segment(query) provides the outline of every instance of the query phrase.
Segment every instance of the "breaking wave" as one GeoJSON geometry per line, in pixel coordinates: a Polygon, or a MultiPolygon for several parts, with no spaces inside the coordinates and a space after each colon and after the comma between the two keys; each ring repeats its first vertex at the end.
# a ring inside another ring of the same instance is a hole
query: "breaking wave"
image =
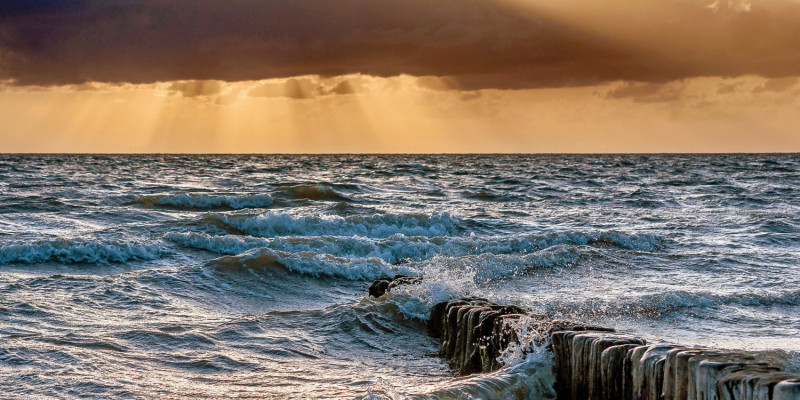
{"type": "Polygon", "coordinates": [[[526,254],[536,252],[559,245],[580,246],[584,245],[597,246],[607,245],[635,251],[654,251],[660,247],[662,240],[654,235],[631,235],[614,232],[586,233],[567,233],[557,234],[487,237],[481,236],[460,236],[456,237],[440,236],[431,237],[419,236],[407,236],[399,233],[385,238],[373,238],[353,236],[288,236],[268,238],[234,235],[211,235],[200,232],[174,232],[164,235],[166,239],[187,247],[201,249],[223,254],[238,254],[251,249],[263,247],[289,252],[312,251],[342,257],[376,257],[393,264],[410,261],[422,261],[438,256],[459,257],[484,254],[526,254]]]}
{"type": "Polygon", "coordinates": [[[348,201],[350,199],[337,191],[331,186],[323,184],[300,184],[278,188],[277,193],[283,194],[299,200],[330,201],[348,201]]]}
{"type": "Polygon", "coordinates": [[[153,260],[159,258],[168,251],[156,244],[152,244],[135,241],[113,241],[58,238],[53,240],[43,240],[27,242],[15,242],[0,244],[0,264],[22,263],[27,264],[32,264],[48,262],[73,263],[119,263],[134,260],[153,260]]]}
{"type": "Polygon", "coordinates": [[[413,273],[410,269],[403,267],[396,267],[389,265],[377,258],[342,258],[329,255],[310,252],[291,253],[263,248],[256,249],[234,256],[225,256],[210,261],[208,265],[221,270],[234,271],[252,270],[257,271],[267,271],[275,269],[280,269],[316,277],[329,277],[342,278],[350,280],[372,280],[384,275],[394,276],[398,273],[413,273]]]}

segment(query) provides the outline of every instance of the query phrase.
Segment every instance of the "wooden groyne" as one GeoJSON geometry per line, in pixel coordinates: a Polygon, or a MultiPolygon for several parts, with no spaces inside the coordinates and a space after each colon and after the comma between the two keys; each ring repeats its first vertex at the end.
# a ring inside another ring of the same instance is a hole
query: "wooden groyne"
{"type": "MultiPolygon", "coordinates": [[[[427,328],[429,335],[440,340],[439,354],[460,375],[495,371],[503,366],[500,355],[513,344],[519,345],[519,321],[524,318],[529,330],[539,332],[543,341],[550,340],[549,348],[554,356],[555,389],[558,400],[800,400],[800,374],[782,371],[778,365],[757,355],[713,349],[654,344],[649,346],[643,339],[605,328],[555,320],[514,305],[500,305],[481,298],[466,298],[436,304],[432,309],[427,328]]],[[[401,277],[397,279],[383,277],[373,283],[369,294],[378,298],[396,286],[420,283],[419,277],[401,277]]]]}

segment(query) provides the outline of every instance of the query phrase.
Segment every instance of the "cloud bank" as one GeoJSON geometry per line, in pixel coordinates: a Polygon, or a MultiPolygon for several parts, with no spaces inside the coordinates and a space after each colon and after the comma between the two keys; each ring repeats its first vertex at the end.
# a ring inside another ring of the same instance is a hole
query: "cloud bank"
{"type": "Polygon", "coordinates": [[[113,84],[96,82],[47,87],[0,84],[0,114],[3,152],[254,152],[258,153],[359,152],[689,152],[800,152],[800,113],[800,81],[796,78],[768,79],[756,76],[693,78],[660,83],[617,81],[592,86],[514,90],[489,89],[474,91],[443,90],[449,81],[403,75],[389,78],[360,75],[326,77],[309,75],[294,78],[231,82],[209,81],[181,81],[146,84],[113,84]],[[333,88],[349,86],[356,92],[334,93],[333,88]]]}
{"type": "MultiPolygon", "coordinates": [[[[359,73],[387,77],[401,74],[447,77],[450,86],[464,89],[549,87],[587,85],[614,80],[658,82],[698,76],[733,76],[753,74],[776,78],[800,74],[800,48],[794,44],[800,33],[800,3],[788,0],[737,1],[667,0],[580,0],[557,2],[550,0],[228,0],[113,0],[103,1],[11,0],[0,3],[0,78],[24,85],[76,84],[91,81],[141,83],[182,80],[227,81],[255,80],[316,74],[327,76],[359,73]]],[[[266,87],[255,89],[253,95],[297,98],[314,97],[328,89],[338,93],[358,92],[358,87],[317,88],[298,81],[280,88],[266,87]]],[[[180,89],[187,97],[217,90],[213,86],[180,89]]]]}

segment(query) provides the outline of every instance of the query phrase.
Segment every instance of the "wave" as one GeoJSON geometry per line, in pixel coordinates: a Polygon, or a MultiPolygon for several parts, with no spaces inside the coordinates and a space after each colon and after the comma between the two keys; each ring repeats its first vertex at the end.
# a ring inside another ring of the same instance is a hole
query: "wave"
{"type": "Polygon", "coordinates": [[[10,196],[5,198],[0,199],[0,214],[9,213],[24,213],[57,212],[76,207],[60,200],[59,198],[50,196],[10,196]]]}
{"type": "Polygon", "coordinates": [[[485,254],[477,256],[469,256],[453,260],[448,258],[448,262],[454,261],[462,266],[474,271],[474,282],[481,283],[524,275],[543,268],[568,267],[578,262],[580,254],[575,248],[559,245],[535,253],[527,254],[522,256],[485,254]]]}
{"type": "Polygon", "coordinates": [[[323,184],[296,184],[298,185],[285,186],[278,189],[276,193],[286,195],[294,199],[303,200],[326,201],[349,201],[350,199],[337,191],[329,185],[323,184]]]}
{"type": "Polygon", "coordinates": [[[318,277],[329,277],[342,278],[350,280],[372,280],[384,275],[393,276],[399,273],[408,274],[414,272],[407,268],[390,266],[378,258],[343,258],[324,254],[309,252],[291,253],[263,248],[259,248],[234,256],[225,256],[210,261],[207,265],[221,270],[234,271],[252,270],[257,271],[267,271],[277,269],[318,277]]]}
{"type": "Polygon", "coordinates": [[[112,241],[58,238],[53,240],[43,240],[27,242],[14,242],[0,244],[0,264],[22,263],[27,264],[34,264],[47,262],[72,263],[119,263],[134,260],[156,260],[169,251],[156,244],[151,244],[134,241],[112,241]]]}
{"type": "Polygon", "coordinates": [[[723,306],[763,307],[772,306],[795,306],[800,305],[800,289],[774,294],[746,292],[723,294],[718,294],[710,292],[695,292],[679,291],[623,298],[608,301],[596,299],[583,300],[579,303],[556,303],[549,306],[572,315],[646,315],[666,313],[687,308],[715,308],[723,306]]]}
{"type": "Polygon", "coordinates": [[[460,237],[434,236],[436,237],[410,236],[397,234],[384,238],[373,238],[349,236],[292,236],[268,238],[234,235],[211,235],[199,232],[174,232],[164,235],[166,239],[184,246],[225,254],[235,255],[251,249],[263,247],[289,252],[312,251],[342,257],[377,257],[388,263],[395,264],[412,261],[422,261],[438,256],[459,257],[484,254],[528,254],[559,245],[574,245],[611,246],[636,251],[654,251],[661,246],[662,239],[654,235],[633,235],[614,232],[582,233],[578,232],[541,235],[500,236],[487,237],[474,235],[460,237]]]}
{"type": "Polygon", "coordinates": [[[364,301],[386,306],[389,305],[406,319],[428,320],[432,306],[438,303],[471,296],[492,297],[492,293],[487,293],[482,285],[487,282],[522,275],[548,267],[565,267],[575,263],[579,255],[575,249],[569,249],[562,246],[527,255],[496,255],[486,254],[456,258],[436,257],[426,262],[409,265],[397,273],[419,275],[423,278],[419,284],[398,286],[377,299],[367,297],[364,301]]]}
{"type": "Polygon", "coordinates": [[[144,196],[132,202],[126,203],[126,205],[137,204],[150,207],[157,206],[188,210],[240,209],[249,208],[266,208],[273,204],[273,198],[268,194],[232,195],[217,195],[186,193],[180,194],[172,194],[144,196]]]}
{"type": "Polygon", "coordinates": [[[233,216],[218,214],[208,214],[202,220],[215,225],[223,225],[234,229],[237,233],[242,232],[253,236],[270,237],[293,235],[304,236],[356,236],[381,238],[401,234],[415,236],[449,236],[458,233],[462,224],[460,220],[446,213],[429,215],[415,214],[377,214],[370,216],[354,216],[344,217],[328,215],[296,216],[284,213],[271,213],[255,216],[233,216]]]}
{"type": "Polygon", "coordinates": [[[663,309],[690,307],[712,307],[724,305],[759,306],[784,305],[800,305],[800,290],[794,290],[781,293],[777,293],[773,294],[745,292],[728,294],[717,294],[709,292],[699,292],[693,293],[680,291],[667,293],[659,295],[653,295],[643,296],[641,301],[646,304],[650,304],[663,309]]]}
{"type": "Polygon", "coordinates": [[[450,279],[461,280],[461,285],[465,285],[465,279],[478,284],[526,275],[545,268],[566,268],[577,264],[581,256],[581,252],[577,248],[564,245],[558,245],[535,252],[523,255],[513,254],[483,254],[458,257],[443,257],[437,256],[421,265],[422,273],[424,277],[446,274],[450,279]]]}
{"type": "Polygon", "coordinates": [[[531,199],[529,195],[489,189],[487,189],[468,191],[464,191],[462,195],[466,198],[482,201],[507,202],[526,201],[531,199]]]}

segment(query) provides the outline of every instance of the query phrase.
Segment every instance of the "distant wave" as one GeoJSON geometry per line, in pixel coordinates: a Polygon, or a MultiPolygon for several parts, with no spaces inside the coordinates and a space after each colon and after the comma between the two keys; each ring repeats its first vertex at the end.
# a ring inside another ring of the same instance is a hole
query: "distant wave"
{"type": "Polygon", "coordinates": [[[277,194],[282,194],[287,195],[295,199],[305,199],[319,201],[346,201],[350,199],[337,191],[329,185],[323,184],[296,184],[298,185],[285,186],[276,190],[277,194]]]}
{"type": "Polygon", "coordinates": [[[780,305],[800,305],[800,289],[786,292],[770,294],[762,293],[749,293],[745,292],[729,294],[717,294],[709,292],[685,292],[681,291],[655,295],[643,296],[640,301],[644,304],[654,306],[663,309],[690,307],[713,307],[724,305],[761,306],[780,305]]]}
{"type": "Polygon", "coordinates": [[[167,251],[157,244],[150,244],[133,241],[116,241],[73,239],[65,239],[61,239],[33,241],[29,242],[16,242],[0,244],[0,264],[20,263],[31,264],[48,262],[73,263],[117,263],[135,260],[151,260],[159,258],[167,251]]]}
{"type": "Polygon", "coordinates": [[[145,196],[126,204],[137,204],[151,207],[157,206],[189,210],[239,209],[250,208],[266,208],[273,204],[273,198],[268,194],[234,195],[217,195],[201,194],[183,193],[181,194],[170,194],[145,196]]]}
{"type": "Polygon", "coordinates": [[[656,251],[663,241],[658,236],[645,234],[641,235],[633,235],[615,232],[580,233],[574,232],[557,234],[489,237],[473,236],[462,236],[452,237],[444,236],[428,237],[397,234],[384,238],[376,238],[345,236],[296,236],[265,238],[235,235],[211,235],[199,232],[174,232],[164,235],[166,239],[184,246],[232,255],[262,247],[289,252],[312,251],[342,257],[378,257],[388,263],[396,264],[405,261],[420,261],[439,256],[458,257],[485,254],[524,254],[538,251],[562,244],[569,245],[613,246],[636,251],[656,251]]]}
{"type": "Polygon", "coordinates": [[[55,212],[67,209],[74,208],[74,206],[63,202],[59,198],[51,196],[9,196],[3,197],[0,201],[0,214],[5,213],[13,213],[20,212],[24,213],[47,212],[55,212]]]}
{"type": "Polygon", "coordinates": [[[722,306],[740,306],[757,307],[777,305],[794,306],[800,305],[800,289],[781,293],[772,294],[747,292],[727,294],[719,294],[708,292],[695,292],[679,291],[640,296],[631,298],[620,298],[608,301],[600,300],[586,300],[578,304],[568,303],[556,303],[551,306],[573,314],[588,315],[658,314],[686,308],[714,308],[722,306]]]}
{"type": "Polygon", "coordinates": [[[210,214],[204,217],[205,222],[217,225],[221,224],[250,235],[262,237],[271,237],[291,235],[302,236],[318,236],[323,235],[342,236],[387,237],[397,234],[416,236],[447,236],[456,234],[459,230],[461,223],[459,219],[448,214],[435,214],[431,215],[413,214],[377,214],[370,216],[356,216],[344,217],[328,215],[324,216],[295,216],[283,213],[271,213],[255,216],[231,216],[220,214],[210,214]]]}
{"type": "Polygon", "coordinates": [[[508,202],[517,201],[527,201],[531,199],[531,197],[525,194],[515,193],[484,188],[485,189],[467,191],[463,192],[463,196],[466,198],[482,201],[508,202]]]}
{"type": "MultiPolygon", "coordinates": [[[[268,270],[276,268],[284,269],[288,271],[318,277],[331,277],[344,278],[350,280],[372,280],[384,275],[394,276],[398,272],[398,268],[393,267],[377,258],[342,258],[329,255],[310,252],[291,253],[263,248],[256,249],[234,256],[224,256],[211,261],[207,264],[221,270],[231,270],[236,271],[247,270],[268,270]]],[[[409,269],[401,268],[400,272],[411,273],[409,269]]]]}

